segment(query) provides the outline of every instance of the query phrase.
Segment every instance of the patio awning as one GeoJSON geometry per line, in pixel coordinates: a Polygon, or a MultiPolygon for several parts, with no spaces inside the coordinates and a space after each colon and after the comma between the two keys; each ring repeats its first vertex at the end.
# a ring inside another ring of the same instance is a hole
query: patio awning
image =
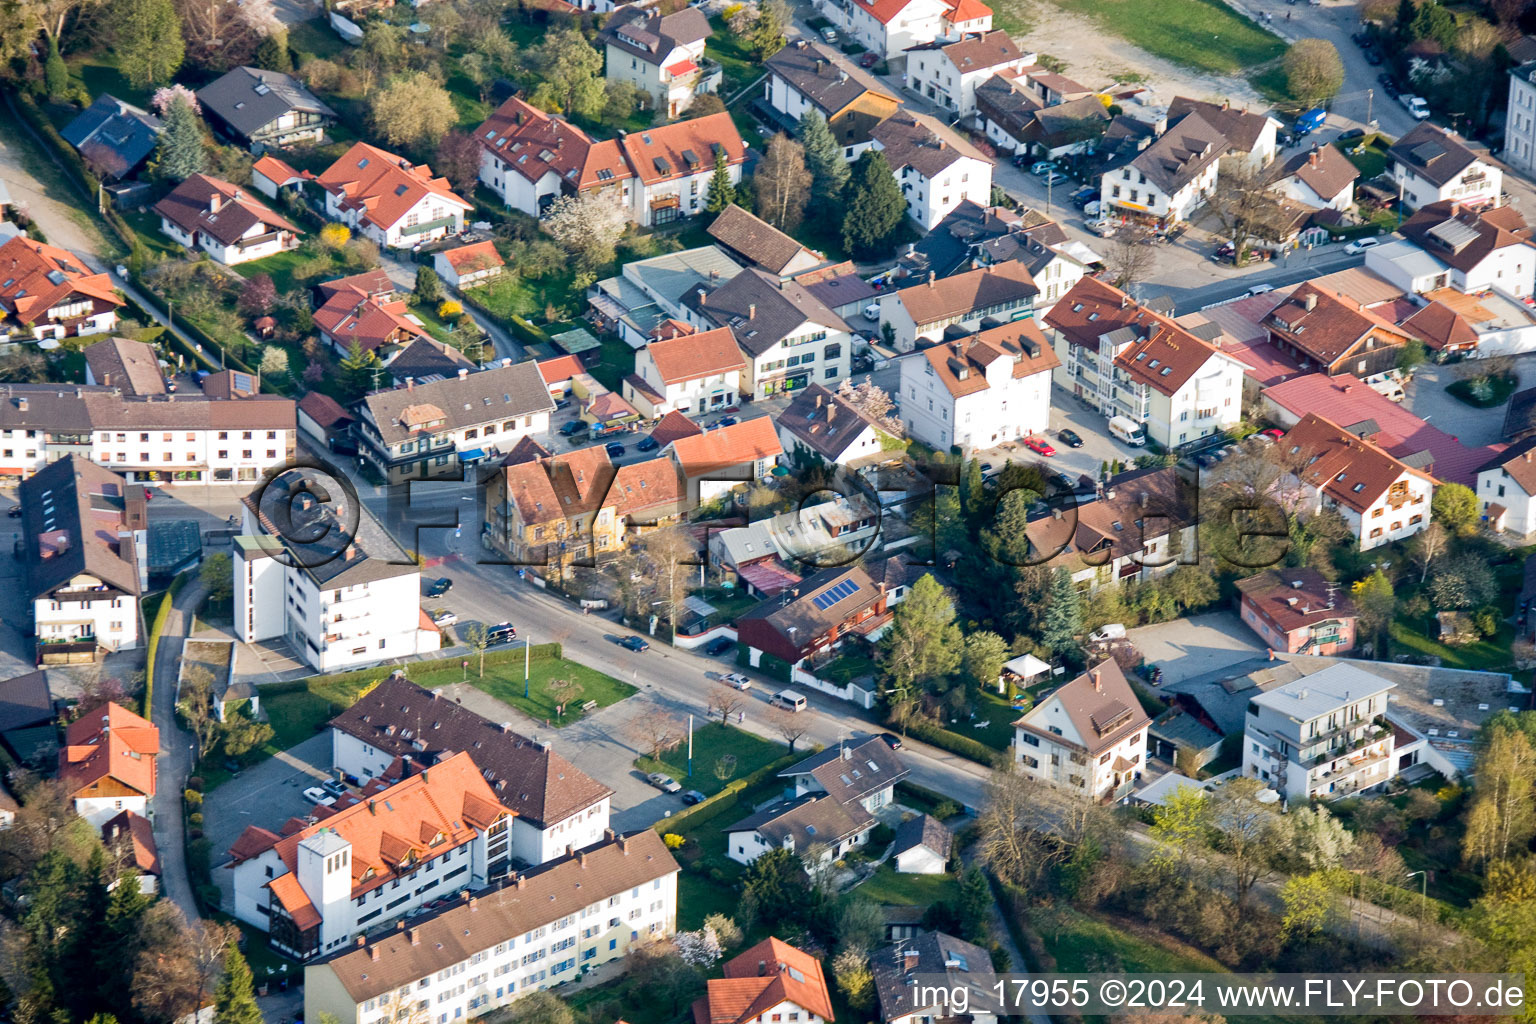
{"type": "Polygon", "coordinates": [[[464,450],[459,452],[459,460],[463,462],[479,461],[487,456],[483,449],[477,448],[475,449],[464,450]]]}

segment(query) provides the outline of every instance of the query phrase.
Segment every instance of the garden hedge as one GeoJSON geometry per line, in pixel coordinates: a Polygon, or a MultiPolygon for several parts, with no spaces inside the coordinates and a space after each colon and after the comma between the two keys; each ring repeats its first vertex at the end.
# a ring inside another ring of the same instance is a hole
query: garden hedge
{"type": "Polygon", "coordinates": [[[907,727],[907,735],[968,759],[993,767],[1005,753],[972,739],[928,723],[913,723],[907,727]]]}
{"type": "Polygon", "coordinates": [[[712,820],[737,804],[741,793],[755,786],[788,767],[823,749],[820,745],[814,745],[808,749],[787,754],[739,779],[731,780],[722,790],[685,811],[659,820],[652,827],[659,833],[681,833],[685,830],[712,820]]]}

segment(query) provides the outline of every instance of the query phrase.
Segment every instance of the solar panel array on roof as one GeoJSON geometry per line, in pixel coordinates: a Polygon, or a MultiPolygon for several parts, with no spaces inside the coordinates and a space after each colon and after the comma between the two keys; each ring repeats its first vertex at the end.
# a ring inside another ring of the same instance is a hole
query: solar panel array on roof
{"type": "Polygon", "coordinates": [[[256,389],[251,375],[240,371],[234,371],[231,376],[232,390],[248,393],[254,393],[256,389]]]}
{"type": "Polygon", "coordinates": [[[825,610],[861,589],[858,583],[852,580],[844,580],[812,599],[815,607],[821,610],[825,610]]]}

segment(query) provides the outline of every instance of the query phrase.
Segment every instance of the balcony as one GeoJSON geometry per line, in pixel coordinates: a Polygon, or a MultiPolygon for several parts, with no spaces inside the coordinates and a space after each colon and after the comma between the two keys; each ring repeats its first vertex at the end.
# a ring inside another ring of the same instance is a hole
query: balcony
{"type": "Polygon", "coordinates": [[[408,225],[399,229],[399,233],[407,238],[431,232],[439,228],[452,227],[457,223],[457,217],[449,216],[413,225],[408,225]]]}
{"type": "Polygon", "coordinates": [[[1352,775],[1390,758],[1392,752],[1388,749],[1380,749],[1370,750],[1362,749],[1351,755],[1342,754],[1314,761],[1310,767],[1314,769],[1328,763],[1343,762],[1340,766],[1318,774],[1314,777],[1319,781],[1323,779],[1338,780],[1352,775]]]}

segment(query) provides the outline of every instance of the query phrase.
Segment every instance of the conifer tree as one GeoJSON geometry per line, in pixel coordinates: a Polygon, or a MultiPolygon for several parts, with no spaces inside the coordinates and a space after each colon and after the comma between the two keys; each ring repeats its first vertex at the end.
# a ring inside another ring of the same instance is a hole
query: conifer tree
{"type": "Polygon", "coordinates": [[[156,166],[159,175],[169,180],[179,182],[205,169],[204,127],[200,117],[185,99],[178,97],[172,101],[166,111],[164,131],[160,135],[157,149],[156,166]]]}
{"type": "Polygon", "coordinates": [[[887,251],[906,214],[906,201],[882,151],[871,149],[862,153],[854,165],[846,193],[843,232],[844,244],[857,255],[864,257],[879,255],[887,251]]]}
{"type": "Polygon", "coordinates": [[[722,150],[716,153],[714,171],[708,187],[705,207],[707,212],[718,214],[735,201],[735,188],[730,180],[728,166],[725,154],[722,150]]]}

